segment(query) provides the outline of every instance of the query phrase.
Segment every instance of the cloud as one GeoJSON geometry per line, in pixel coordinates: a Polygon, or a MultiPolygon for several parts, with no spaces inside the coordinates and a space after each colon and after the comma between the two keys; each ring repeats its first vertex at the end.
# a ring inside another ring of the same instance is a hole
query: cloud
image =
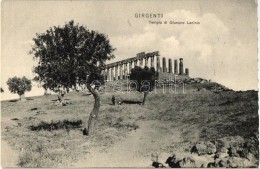
{"type": "Polygon", "coordinates": [[[161,56],[176,59],[180,57],[184,58],[184,65],[190,68],[191,76],[196,77],[202,77],[218,81],[234,89],[240,89],[257,88],[257,58],[254,44],[245,44],[237,37],[232,35],[228,26],[213,13],[206,13],[200,16],[195,13],[185,10],[176,10],[172,12],[165,14],[163,20],[172,21],[197,21],[201,24],[186,24],[182,25],[168,24],[155,25],[147,23],[147,25],[143,28],[144,32],[131,35],[126,35],[114,37],[111,38],[111,42],[117,49],[116,56],[120,56],[117,60],[130,57],[134,57],[136,53],[144,51],[147,52],[160,51],[161,56]],[[252,77],[247,77],[249,73],[252,77]],[[249,67],[245,65],[252,65],[249,67]],[[240,83],[242,79],[244,82],[240,83]]]}

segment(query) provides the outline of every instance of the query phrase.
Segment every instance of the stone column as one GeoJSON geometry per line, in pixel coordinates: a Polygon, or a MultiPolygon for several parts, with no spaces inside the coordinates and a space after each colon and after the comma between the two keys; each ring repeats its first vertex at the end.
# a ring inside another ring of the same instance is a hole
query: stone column
{"type": "Polygon", "coordinates": [[[180,60],[179,67],[179,74],[182,75],[183,75],[184,71],[183,73],[183,58],[178,59],[180,60]]]}
{"type": "Polygon", "coordinates": [[[188,77],[189,75],[189,69],[187,67],[185,70],[185,73],[188,77]]]}
{"type": "Polygon", "coordinates": [[[139,60],[134,60],[134,67],[138,66],[137,65],[137,61],[139,60]]]}
{"type": "Polygon", "coordinates": [[[143,65],[143,59],[139,59],[139,66],[142,67],[143,65]]]}
{"type": "Polygon", "coordinates": [[[128,75],[127,68],[127,62],[124,63],[123,75],[123,79],[126,79],[127,73],[128,75]]]}
{"type": "Polygon", "coordinates": [[[124,64],[120,63],[120,79],[123,79],[123,74],[122,69],[123,65],[124,64]]]}
{"type": "Polygon", "coordinates": [[[131,73],[132,67],[132,61],[129,61],[129,75],[131,73]]]}
{"type": "Polygon", "coordinates": [[[151,59],[151,67],[154,67],[154,56],[152,56],[151,59]]]}
{"type": "Polygon", "coordinates": [[[118,65],[115,65],[115,80],[118,80],[118,65]]]}
{"type": "Polygon", "coordinates": [[[111,71],[110,78],[111,81],[114,81],[114,67],[111,67],[111,71]]]}
{"type": "Polygon", "coordinates": [[[172,73],[172,59],[168,59],[168,67],[169,73],[172,73]]]}
{"type": "Polygon", "coordinates": [[[145,60],[145,66],[148,66],[148,57],[146,57],[145,60]]]}
{"type": "Polygon", "coordinates": [[[107,73],[106,80],[110,81],[110,68],[108,66],[107,71],[107,73]]]}
{"type": "Polygon", "coordinates": [[[158,56],[156,57],[157,63],[157,71],[160,72],[160,57],[158,56]]]}
{"type": "Polygon", "coordinates": [[[167,72],[166,67],[166,59],[167,58],[163,57],[163,72],[167,72]]]}
{"type": "Polygon", "coordinates": [[[174,74],[177,75],[178,73],[178,60],[176,58],[174,61],[174,74]]]}

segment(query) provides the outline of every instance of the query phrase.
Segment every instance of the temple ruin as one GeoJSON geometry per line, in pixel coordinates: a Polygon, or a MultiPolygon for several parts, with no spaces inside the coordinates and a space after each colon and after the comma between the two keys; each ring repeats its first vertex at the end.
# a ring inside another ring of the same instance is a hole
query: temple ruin
{"type": "Polygon", "coordinates": [[[162,68],[161,65],[161,60],[160,56],[159,51],[154,51],[156,52],[147,53],[143,52],[139,53],[137,53],[136,57],[134,57],[126,59],[106,65],[106,66],[102,71],[102,73],[107,81],[113,81],[117,80],[126,79],[129,75],[131,71],[131,69],[137,66],[143,67],[146,66],[150,67],[154,67],[155,69],[159,74],[158,80],[166,80],[175,76],[177,78],[189,78],[189,69],[185,67],[185,73],[184,70],[184,65],[183,58],[179,58],[179,65],[177,59],[174,59],[174,69],[172,69],[172,59],[168,57],[168,64],[166,63],[167,61],[166,57],[162,57],[162,68]]]}

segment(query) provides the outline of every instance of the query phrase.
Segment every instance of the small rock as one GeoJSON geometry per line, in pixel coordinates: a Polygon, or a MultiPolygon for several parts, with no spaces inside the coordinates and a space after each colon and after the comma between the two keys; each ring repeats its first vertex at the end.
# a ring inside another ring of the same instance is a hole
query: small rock
{"type": "Polygon", "coordinates": [[[217,166],[218,165],[214,162],[210,162],[212,163],[208,163],[207,168],[216,168],[217,166]]]}
{"type": "Polygon", "coordinates": [[[84,135],[88,136],[89,134],[87,128],[84,128],[83,131],[83,135],[84,135]]]}
{"type": "Polygon", "coordinates": [[[153,162],[152,165],[153,167],[158,168],[167,168],[161,163],[157,162],[153,162]]]}

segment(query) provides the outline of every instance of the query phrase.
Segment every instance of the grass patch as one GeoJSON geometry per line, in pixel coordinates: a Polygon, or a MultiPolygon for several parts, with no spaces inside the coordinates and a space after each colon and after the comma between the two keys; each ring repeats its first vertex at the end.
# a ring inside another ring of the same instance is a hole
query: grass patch
{"type": "Polygon", "coordinates": [[[139,128],[139,126],[134,122],[124,122],[122,117],[119,117],[119,119],[118,117],[114,123],[112,121],[111,126],[116,128],[118,129],[122,129],[135,130],[139,128]]]}
{"type": "Polygon", "coordinates": [[[147,97],[147,107],[150,107],[151,111],[147,114],[146,119],[153,119],[172,123],[179,128],[183,129],[182,134],[186,141],[195,139],[195,135],[197,140],[220,138],[228,136],[234,136],[238,135],[242,137],[246,138],[258,129],[258,95],[257,91],[236,92],[232,91],[224,91],[217,94],[213,92],[194,92],[183,94],[170,94],[166,95],[158,94],[153,97],[147,97]]]}
{"type": "MultiPolygon", "coordinates": [[[[226,92],[214,93],[210,91],[204,91],[200,92],[191,90],[184,94],[174,94],[170,93],[164,94],[158,89],[156,94],[152,93],[148,95],[145,105],[141,106],[134,104],[111,105],[111,98],[114,94],[117,100],[142,100],[143,95],[139,93],[122,94],[118,93],[106,93],[101,95],[101,103],[100,112],[98,117],[97,130],[93,137],[84,137],[80,128],[87,125],[87,120],[92,109],[94,101],[93,97],[87,97],[77,93],[70,93],[66,96],[74,103],[65,107],[51,106],[52,100],[56,99],[57,95],[51,95],[43,97],[35,97],[31,102],[13,102],[5,101],[1,102],[2,129],[2,135],[16,150],[25,149],[21,154],[19,163],[21,167],[64,167],[69,166],[82,157],[86,157],[86,153],[93,147],[101,147],[105,149],[114,144],[119,140],[127,137],[128,132],[135,130],[150,120],[155,121],[169,127],[169,130],[180,132],[181,142],[173,147],[164,148],[168,151],[180,149],[184,147],[191,141],[206,140],[238,135],[244,138],[248,136],[256,129],[258,129],[258,97],[257,92],[253,91],[243,92],[226,92]]],[[[166,132],[162,132],[162,140],[164,137],[166,132]]],[[[153,129],[163,131],[159,128],[153,129]]]]}
{"type": "Polygon", "coordinates": [[[126,129],[132,131],[130,130],[135,130],[139,128],[140,127],[136,124],[137,123],[126,118],[120,117],[115,117],[108,115],[106,115],[104,119],[103,127],[104,126],[106,126],[118,129],[119,130],[124,130],[126,129]]]}
{"type": "Polygon", "coordinates": [[[72,150],[74,151],[70,151],[65,148],[64,149],[64,144],[62,141],[61,144],[62,146],[57,149],[50,147],[49,147],[47,143],[43,141],[38,141],[37,143],[33,143],[31,142],[26,146],[25,151],[22,152],[19,157],[19,166],[26,168],[29,167],[55,167],[59,167],[62,163],[62,166],[70,166],[70,163],[77,154],[75,153],[79,150],[76,148],[72,150]]]}

